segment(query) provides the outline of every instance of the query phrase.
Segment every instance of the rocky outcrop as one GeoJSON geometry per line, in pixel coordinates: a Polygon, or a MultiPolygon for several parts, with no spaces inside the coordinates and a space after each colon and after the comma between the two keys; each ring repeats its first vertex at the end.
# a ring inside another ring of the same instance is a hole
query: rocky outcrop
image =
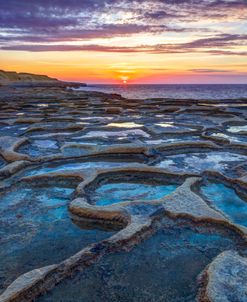
{"type": "Polygon", "coordinates": [[[48,86],[67,87],[71,86],[74,87],[87,86],[83,83],[78,83],[64,82],[57,80],[59,79],[49,77],[46,75],[42,75],[27,73],[19,73],[12,71],[6,71],[0,70],[0,85],[8,85],[27,86],[31,86],[38,87],[36,86],[44,87],[48,86]]]}
{"type": "Polygon", "coordinates": [[[20,301],[25,301],[29,298],[24,294],[30,289],[35,286],[39,287],[41,289],[44,285],[41,280],[45,279],[55,268],[56,270],[56,265],[53,265],[45,267],[38,269],[36,269],[25,274],[16,279],[13,283],[9,286],[1,297],[1,302],[20,301]]]}
{"type": "Polygon", "coordinates": [[[15,149],[27,140],[26,138],[22,138],[6,136],[2,136],[1,138],[0,136],[0,153],[8,162],[12,162],[22,160],[28,160],[29,158],[28,156],[23,154],[23,155],[16,152],[15,153],[15,149]]]}
{"type": "Polygon", "coordinates": [[[51,78],[45,75],[40,75],[28,73],[19,73],[12,71],[6,71],[0,70],[0,83],[2,84],[19,83],[24,82],[22,83],[33,82],[58,82],[58,80],[54,78],[51,78]]]}

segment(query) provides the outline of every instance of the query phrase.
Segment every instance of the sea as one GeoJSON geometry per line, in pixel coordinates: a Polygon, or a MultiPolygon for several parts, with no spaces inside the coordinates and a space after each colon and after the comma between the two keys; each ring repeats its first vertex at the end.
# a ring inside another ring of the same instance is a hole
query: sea
{"type": "Polygon", "coordinates": [[[85,87],[78,88],[77,90],[88,91],[96,91],[108,93],[116,93],[121,95],[126,98],[133,99],[165,98],[186,99],[209,100],[239,99],[247,98],[247,84],[180,84],[136,84],[114,85],[104,85],[89,85],[85,87]]]}

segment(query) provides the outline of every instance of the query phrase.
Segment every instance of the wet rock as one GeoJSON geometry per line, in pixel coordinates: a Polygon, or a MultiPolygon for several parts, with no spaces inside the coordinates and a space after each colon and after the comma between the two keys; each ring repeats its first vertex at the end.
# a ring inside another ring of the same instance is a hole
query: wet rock
{"type": "Polygon", "coordinates": [[[11,163],[0,169],[0,179],[8,178],[9,177],[17,172],[18,172],[28,166],[30,163],[29,161],[21,160],[20,161],[16,161],[11,163]]]}
{"type": "Polygon", "coordinates": [[[101,221],[101,222],[109,225],[110,224],[125,226],[130,222],[130,216],[126,212],[125,210],[118,207],[115,208],[111,206],[107,207],[95,206],[91,205],[85,200],[81,198],[79,198],[72,201],[69,206],[69,209],[73,215],[89,220],[101,221]]]}
{"type": "Polygon", "coordinates": [[[210,203],[212,205],[217,209],[222,212],[233,222],[247,227],[247,205],[246,201],[239,196],[235,191],[235,190],[221,183],[209,182],[203,185],[202,185],[200,189],[202,194],[210,203]]]}
{"type": "MultiPolygon", "coordinates": [[[[218,253],[228,249],[235,249],[241,253],[246,246],[247,234],[244,220],[240,225],[236,218],[239,214],[237,210],[229,213],[216,205],[198,191],[201,182],[210,179],[222,181],[245,198],[247,185],[246,155],[247,143],[245,135],[246,119],[246,100],[209,101],[163,99],[129,100],[116,95],[77,90],[67,83],[29,82],[31,76],[25,75],[27,83],[21,87],[2,86],[0,92],[0,199],[1,225],[4,229],[0,237],[0,253],[2,290],[20,275],[25,273],[5,291],[0,301],[28,301],[36,298],[79,270],[90,268],[95,273],[96,261],[102,260],[105,266],[105,258],[116,252],[127,251],[146,242],[146,248],[134,258],[133,265],[128,266],[128,258],[132,254],[127,254],[126,261],[122,261],[123,253],[113,264],[125,265],[120,273],[126,270],[126,285],[136,273],[141,272],[131,290],[142,301],[148,298],[150,302],[154,296],[172,301],[177,297],[193,301],[197,290],[195,278],[218,253]],[[135,285],[146,275],[145,297],[138,296],[141,292],[135,285]],[[155,233],[163,231],[165,219],[165,230],[157,247],[149,245],[148,238],[155,243],[155,233]],[[148,264],[159,269],[153,269],[153,273],[142,274],[142,270],[147,268],[148,264]],[[158,280],[166,280],[167,290],[162,286],[157,288],[158,280]],[[143,258],[143,262],[138,262],[146,252],[151,253],[152,257],[143,258]],[[154,263],[162,252],[165,256],[160,262],[154,263]],[[204,236],[203,231],[206,226],[210,229],[208,235],[204,236]],[[231,233],[234,244],[228,237],[231,233]],[[158,279],[161,271],[164,278],[158,279]],[[45,267],[56,262],[55,266],[45,267]],[[32,271],[39,266],[44,268],[32,271]],[[140,264],[139,270],[134,266],[140,264]],[[191,232],[186,225],[190,224],[191,232]],[[200,228],[197,233],[194,228],[200,228]]],[[[132,298],[130,291],[123,288],[124,284],[121,279],[116,286],[101,286],[99,290],[110,290],[102,293],[106,301],[116,293],[132,298]]],[[[227,270],[237,271],[240,263],[230,258],[227,270]]],[[[238,275],[240,290],[235,290],[236,282],[229,281],[237,295],[242,292],[245,285],[238,275]]],[[[106,277],[99,274],[93,285],[106,277]]],[[[220,288],[222,299],[228,288],[220,288]]],[[[119,277],[106,270],[107,276],[119,277]]],[[[94,287],[88,297],[92,300],[94,287]]]]}
{"type": "Polygon", "coordinates": [[[22,160],[28,160],[29,158],[29,156],[17,153],[15,150],[28,139],[24,138],[22,138],[5,136],[1,136],[0,139],[0,152],[5,159],[10,162],[12,162],[22,160]]]}
{"type": "Polygon", "coordinates": [[[204,283],[203,287],[200,292],[198,299],[198,301],[207,302],[234,302],[232,301],[241,302],[247,302],[247,258],[241,256],[235,251],[226,251],[217,256],[200,277],[202,283],[204,283]]]}
{"type": "Polygon", "coordinates": [[[207,220],[209,219],[217,221],[226,221],[226,219],[221,213],[217,212],[209,207],[198,195],[191,191],[190,187],[199,179],[195,178],[191,178],[186,180],[186,182],[175,191],[168,196],[163,198],[164,204],[163,202],[164,209],[172,215],[183,217],[190,216],[194,218],[192,219],[199,220],[207,220]]]}
{"type": "Polygon", "coordinates": [[[53,265],[49,266],[33,270],[23,275],[22,275],[13,282],[0,297],[0,301],[3,302],[24,302],[30,300],[28,293],[28,290],[32,287],[36,285],[41,288],[42,288],[43,291],[43,285],[41,280],[43,280],[52,270],[56,269],[56,265],[53,265]]]}
{"type": "Polygon", "coordinates": [[[122,108],[118,107],[108,107],[110,108],[106,108],[105,112],[108,114],[118,114],[122,113],[123,109],[122,111],[122,108]]]}

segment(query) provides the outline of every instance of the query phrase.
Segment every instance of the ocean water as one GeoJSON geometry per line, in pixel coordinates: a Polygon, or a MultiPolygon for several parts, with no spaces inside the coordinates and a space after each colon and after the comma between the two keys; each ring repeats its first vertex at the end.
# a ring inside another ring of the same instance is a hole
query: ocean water
{"type": "Polygon", "coordinates": [[[79,90],[88,91],[98,91],[108,93],[116,93],[122,95],[123,97],[136,99],[157,98],[166,98],[189,99],[206,99],[210,100],[233,99],[247,98],[247,84],[217,84],[213,85],[213,84],[208,85],[208,84],[200,85],[192,84],[188,85],[184,84],[183,85],[177,84],[172,85],[168,84],[146,85],[134,85],[130,84],[128,85],[91,85],[84,87],[79,88],[79,90]]]}

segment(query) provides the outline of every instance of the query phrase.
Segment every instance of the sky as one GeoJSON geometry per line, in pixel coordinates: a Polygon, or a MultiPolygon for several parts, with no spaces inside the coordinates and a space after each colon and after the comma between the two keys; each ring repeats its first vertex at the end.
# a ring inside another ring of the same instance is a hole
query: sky
{"type": "Polygon", "coordinates": [[[64,80],[91,83],[128,83],[133,84],[142,83],[173,84],[180,83],[184,84],[191,83],[247,83],[247,0],[135,0],[31,0],[0,0],[0,69],[11,71],[45,74],[64,80]]]}

